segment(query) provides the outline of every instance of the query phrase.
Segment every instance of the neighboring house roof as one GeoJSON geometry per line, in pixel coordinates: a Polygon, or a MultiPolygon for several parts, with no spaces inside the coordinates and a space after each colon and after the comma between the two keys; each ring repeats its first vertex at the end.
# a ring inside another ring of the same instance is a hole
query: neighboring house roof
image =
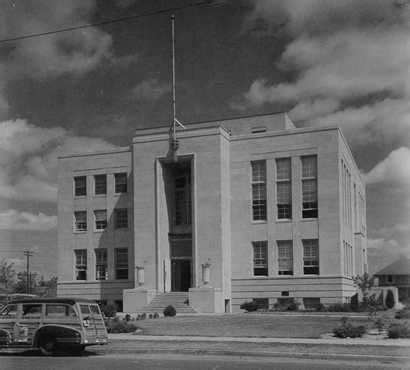
{"type": "Polygon", "coordinates": [[[376,276],[379,275],[410,275],[410,259],[407,259],[403,258],[401,259],[396,261],[387,266],[375,274],[376,276]]]}

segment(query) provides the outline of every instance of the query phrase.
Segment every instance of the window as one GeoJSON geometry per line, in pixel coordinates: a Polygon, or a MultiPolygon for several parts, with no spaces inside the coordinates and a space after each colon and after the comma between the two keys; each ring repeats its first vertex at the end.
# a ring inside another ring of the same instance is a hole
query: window
{"type": "Polygon", "coordinates": [[[309,275],[319,275],[319,254],[318,239],[309,239],[307,240],[303,240],[303,254],[304,270],[304,274],[309,275]]]}
{"type": "Polygon", "coordinates": [[[114,173],[115,185],[115,193],[126,193],[127,191],[127,174],[125,173],[116,173],[115,175],[114,173]]]}
{"type": "Polygon", "coordinates": [[[86,188],[87,190],[86,181],[86,176],[76,176],[78,177],[74,177],[74,195],[77,196],[86,196],[86,188]]]}
{"type": "Polygon", "coordinates": [[[87,212],[85,211],[75,211],[74,214],[75,221],[74,230],[77,231],[86,231],[87,229],[87,212]]]}
{"type": "Polygon", "coordinates": [[[263,220],[267,220],[266,193],[266,163],[265,159],[260,161],[251,161],[252,173],[252,205],[253,219],[254,221],[263,220]]]}
{"type": "Polygon", "coordinates": [[[96,280],[106,280],[108,276],[107,275],[107,250],[106,248],[102,248],[100,249],[96,249],[95,251],[96,265],[96,280]]]}
{"type": "Polygon", "coordinates": [[[267,241],[256,241],[252,243],[253,245],[253,252],[254,272],[254,276],[267,276],[268,274],[267,251],[267,241]]]}
{"type": "Polygon", "coordinates": [[[42,313],[42,305],[40,304],[23,304],[22,309],[22,318],[40,318],[42,313]]]}
{"type": "Polygon", "coordinates": [[[281,158],[276,160],[276,180],[277,202],[277,219],[292,219],[292,204],[291,181],[291,158],[281,158]]]}
{"type": "Polygon", "coordinates": [[[59,317],[63,318],[68,317],[76,317],[76,313],[73,308],[73,307],[67,305],[55,304],[47,304],[46,307],[46,316],[51,317],[59,318],[59,317]]]}
{"type": "Polygon", "coordinates": [[[124,248],[116,248],[115,251],[115,278],[118,279],[128,279],[128,249],[124,248]]]}
{"type": "Polygon", "coordinates": [[[107,178],[106,174],[101,174],[103,175],[95,175],[94,177],[95,191],[95,195],[106,195],[107,193],[107,178]]]}
{"type": "Polygon", "coordinates": [[[174,217],[175,221],[175,225],[191,225],[191,196],[190,175],[186,176],[176,177],[174,184],[175,188],[175,213],[174,217]]]}
{"type": "Polygon", "coordinates": [[[254,134],[261,133],[265,133],[267,131],[266,128],[267,127],[253,127],[255,128],[251,128],[251,133],[254,134]]]}
{"type": "Polygon", "coordinates": [[[128,228],[128,209],[124,208],[126,209],[115,209],[114,213],[115,215],[115,228],[128,228]]]}
{"type": "Polygon", "coordinates": [[[15,304],[11,305],[8,305],[2,310],[0,315],[3,316],[5,316],[9,318],[13,318],[17,317],[17,305],[13,305],[15,304]]]}
{"type": "Polygon", "coordinates": [[[278,274],[281,275],[293,275],[293,244],[291,240],[287,241],[277,241],[278,253],[278,274]]]}
{"type": "Polygon", "coordinates": [[[107,226],[107,214],[106,210],[96,210],[94,211],[95,221],[95,229],[98,230],[104,230],[107,226]]]}
{"type": "Polygon", "coordinates": [[[76,280],[87,280],[87,250],[85,249],[79,249],[74,251],[75,255],[75,274],[76,280]]]}
{"type": "Polygon", "coordinates": [[[302,212],[302,218],[318,218],[317,183],[317,156],[315,155],[313,156],[306,156],[302,157],[302,197],[303,201],[302,212]]]}

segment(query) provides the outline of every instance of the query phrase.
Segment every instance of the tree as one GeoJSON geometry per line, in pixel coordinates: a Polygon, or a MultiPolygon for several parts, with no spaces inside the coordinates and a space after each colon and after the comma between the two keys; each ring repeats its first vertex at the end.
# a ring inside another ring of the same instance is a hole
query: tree
{"type": "MultiPolygon", "coordinates": [[[[56,296],[57,277],[53,276],[49,280],[45,280],[43,276],[38,277],[40,276],[35,272],[30,273],[30,293],[33,294],[50,297],[56,296]]],[[[13,287],[13,293],[27,293],[27,274],[26,270],[21,272],[17,273],[17,280],[13,287]]]]}
{"type": "Polygon", "coordinates": [[[369,303],[369,299],[370,289],[374,286],[375,278],[374,276],[370,276],[366,271],[362,276],[358,275],[356,277],[352,277],[355,284],[360,290],[362,294],[363,298],[363,302],[366,307],[369,303]]]}
{"type": "Polygon", "coordinates": [[[4,259],[0,261],[0,284],[4,284],[5,289],[8,290],[12,288],[15,282],[16,276],[16,272],[14,267],[14,263],[9,261],[5,259],[4,259]]]}

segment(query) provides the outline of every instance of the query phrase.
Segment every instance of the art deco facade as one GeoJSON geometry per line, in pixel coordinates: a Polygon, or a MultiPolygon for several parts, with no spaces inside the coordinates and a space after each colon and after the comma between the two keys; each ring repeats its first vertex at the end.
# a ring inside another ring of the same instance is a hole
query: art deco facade
{"type": "Polygon", "coordinates": [[[144,308],[155,296],[171,291],[187,291],[190,305],[199,312],[238,311],[240,303],[255,299],[263,306],[294,300],[307,306],[347,301],[355,292],[351,277],[367,270],[366,243],[365,187],[345,139],[338,127],[296,128],[285,113],[188,124],[186,129],[178,131],[179,148],[177,162],[169,161],[169,127],[136,130],[131,148],[110,152],[60,157],[58,217],[59,277],[58,294],[62,296],[85,296],[98,300],[115,301],[128,312],[144,308]]]}

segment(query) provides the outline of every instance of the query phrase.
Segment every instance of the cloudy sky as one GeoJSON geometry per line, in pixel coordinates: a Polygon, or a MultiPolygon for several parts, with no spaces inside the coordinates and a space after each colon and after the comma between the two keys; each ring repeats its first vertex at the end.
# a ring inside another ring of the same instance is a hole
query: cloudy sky
{"type": "MultiPolygon", "coordinates": [[[[410,2],[405,0],[214,0],[205,5],[189,7],[176,12],[178,117],[184,122],[287,110],[297,127],[339,124],[350,144],[357,162],[367,181],[367,205],[370,269],[374,271],[404,254],[410,253],[410,10],[410,2]]],[[[93,151],[128,145],[135,128],[159,125],[169,122],[170,60],[170,13],[161,13],[129,21],[0,44],[0,259],[7,257],[23,267],[23,249],[34,250],[33,269],[47,276],[56,273],[56,193],[57,156],[64,153],[93,151]]],[[[115,0],[109,2],[100,0],[0,0],[0,40],[133,15],[151,13],[172,7],[184,7],[195,2],[184,0],[115,0]]]]}

